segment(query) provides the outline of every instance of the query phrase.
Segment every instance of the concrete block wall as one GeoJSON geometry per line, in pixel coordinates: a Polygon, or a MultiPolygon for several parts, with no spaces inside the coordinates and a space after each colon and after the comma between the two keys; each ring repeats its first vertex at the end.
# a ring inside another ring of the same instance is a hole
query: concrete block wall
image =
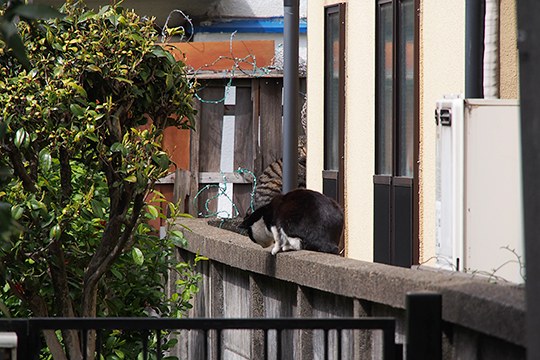
{"type": "MultiPolygon", "coordinates": [[[[334,255],[302,251],[271,255],[269,250],[260,248],[246,237],[233,232],[208,225],[204,219],[182,219],[182,225],[190,229],[183,231],[189,242],[188,248],[178,250],[179,261],[191,261],[197,253],[210,259],[201,263],[198,270],[204,277],[189,317],[228,317],[232,318],[255,317],[346,317],[389,316],[397,318],[396,342],[405,343],[405,297],[408,292],[427,290],[440,292],[443,297],[443,318],[444,322],[443,341],[444,359],[476,359],[480,360],[525,359],[524,335],[525,304],[523,287],[506,284],[496,284],[458,273],[440,272],[420,268],[406,269],[342,258],[334,255]]],[[[276,347],[269,346],[269,359],[324,359],[323,331],[283,331],[281,357],[276,357],[276,347]]],[[[263,357],[264,337],[262,331],[223,331],[221,350],[224,359],[259,359],[263,357]]],[[[342,356],[347,359],[381,359],[382,337],[379,331],[344,331],[342,337],[342,356]]],[[[210,333],[208,358],[204,352],[204,333],[184,332],[180,338],[177,354],[184,359],[217,358],[216,334],[210,333]]],[[[330,332],[329,341],[331,349],[338,336],[330,332]]],[[[275,332],[269,332],[269,344],[275,344],[275,332]]],[[[335,359],[335,354],[330,353],[329,359],[335,359]]]]}

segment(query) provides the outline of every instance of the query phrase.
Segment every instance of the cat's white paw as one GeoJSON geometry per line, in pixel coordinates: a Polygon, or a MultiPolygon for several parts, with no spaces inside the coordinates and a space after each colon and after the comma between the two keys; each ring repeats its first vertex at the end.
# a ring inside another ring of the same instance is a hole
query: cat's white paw
{"type": "Polygon", "coordinates": [[[275,243],[275,244],[272,249],[271,252],[272,255],[276,255],[281,249],[278,243],[275,243]]]}

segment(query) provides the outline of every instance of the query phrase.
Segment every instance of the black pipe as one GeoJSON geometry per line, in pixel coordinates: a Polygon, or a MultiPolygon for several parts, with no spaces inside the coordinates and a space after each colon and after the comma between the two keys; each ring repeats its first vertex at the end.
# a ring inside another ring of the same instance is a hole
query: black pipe
{"type": "Polygon", "coordinates": [[[518,35],[520,90],[521,128],[521,146],[523,197],[523,215],[525,250],[525,259],[526,281],[525,288],[526,306],[525,327],[526,333],[525,342],[528,360],[540,359],[540,342],[538,338],[540,331],[540,261],[537,261],[540,257],[540,228],[537,223],[540,216],[540,193],[538,189],[538,180],[540,176],[540,103],[537,96],[540,91],[540,69],[538,65],[540,61],[540,23],[537,18],[540,11],[540,2],[536,0],[519,0],[517,4],[518,35]]]}
{"type": "Polygon", "coordinates": [[[298,187],[298,138],[299,108],[298,104],[299,82],[298,58],[299,52],[299,0],[284,0],[284,70],[283,117],[283,194],[298,187]]]}
{"type": "Polygon", "coordinates": [[[485,0],[466,0],[466,9],[465,60],[465,98],[483,98],[483,66],[484,44],[485,3],[485,0]]]}

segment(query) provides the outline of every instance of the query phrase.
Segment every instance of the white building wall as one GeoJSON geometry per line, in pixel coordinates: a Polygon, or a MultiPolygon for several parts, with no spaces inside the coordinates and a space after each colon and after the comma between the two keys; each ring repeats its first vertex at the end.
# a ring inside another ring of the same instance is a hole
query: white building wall
{"type": "MultiPolygon", "coordinates": [[[[261,18],[270,17],[278,17],[283,16],[284,7],[283,0],[220,0],[213,4],[213,6],[209,9],[208,14],[211,17],[220,17],[224,18],[231,17],[248,17],[246,18],[257,17],[261,18]]],[[[300,17],[305,18],[307,14],[307,0],[300,0],[300,17]]]]}

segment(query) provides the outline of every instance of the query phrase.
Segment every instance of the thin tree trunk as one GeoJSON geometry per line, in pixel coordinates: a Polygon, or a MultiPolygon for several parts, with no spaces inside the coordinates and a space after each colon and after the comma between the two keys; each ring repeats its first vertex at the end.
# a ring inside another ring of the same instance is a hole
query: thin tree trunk
{"type": "MultiPolygon", "coordinates": [[[[138,220],[142,209],[144,205],[145,194],[140,194],[135,197],[133,204],[132,214],[129,220],[125,218],[128,208],[126,207],[121,210],[111,208],[111,214],[118,214],[110,219],[103,235],[101,243],[90,261],[85,273],[83,286],[82,317],[96,317],[97,307],[97,298],[98,282],[109,269],[111,265],[121,254],[132,235],[135,226],[138,220]]],[[[94,359],[96,334],[95,331],[88,331],[88,338],[87,355],[89,360],[94,359]]]]}
{"type": "MultiPolygon", "coordinates": [[[[49,260],[49,267],[53,284],[56,301],[58,308],[58,312],[64,317],[75,317],[75,314],[69,292],[69,288],[67,278],[67,274],[65,266],[65,259],[63,249],[60,241],[52,241],[50,248],[51,260],[49,260]]],[[[76,330],[63,330],[62,334],[70,359],[82,359],[82,356],[79,337],[76,330]]]]}
{"type": "MultiPolygon", "coordinates": [[[[44,330],[43,332],[46,344],[53,357],[54,360],[69,360],[54,330],[44,330]]],[[[47,306],[44,300],[38,295],[34,295],[33,297],[27,300],[33,313],[39,317],[48,317],[48,313],[47,306]]],[[[76,360],[73,357],[72,360],[76,360]]]]}

